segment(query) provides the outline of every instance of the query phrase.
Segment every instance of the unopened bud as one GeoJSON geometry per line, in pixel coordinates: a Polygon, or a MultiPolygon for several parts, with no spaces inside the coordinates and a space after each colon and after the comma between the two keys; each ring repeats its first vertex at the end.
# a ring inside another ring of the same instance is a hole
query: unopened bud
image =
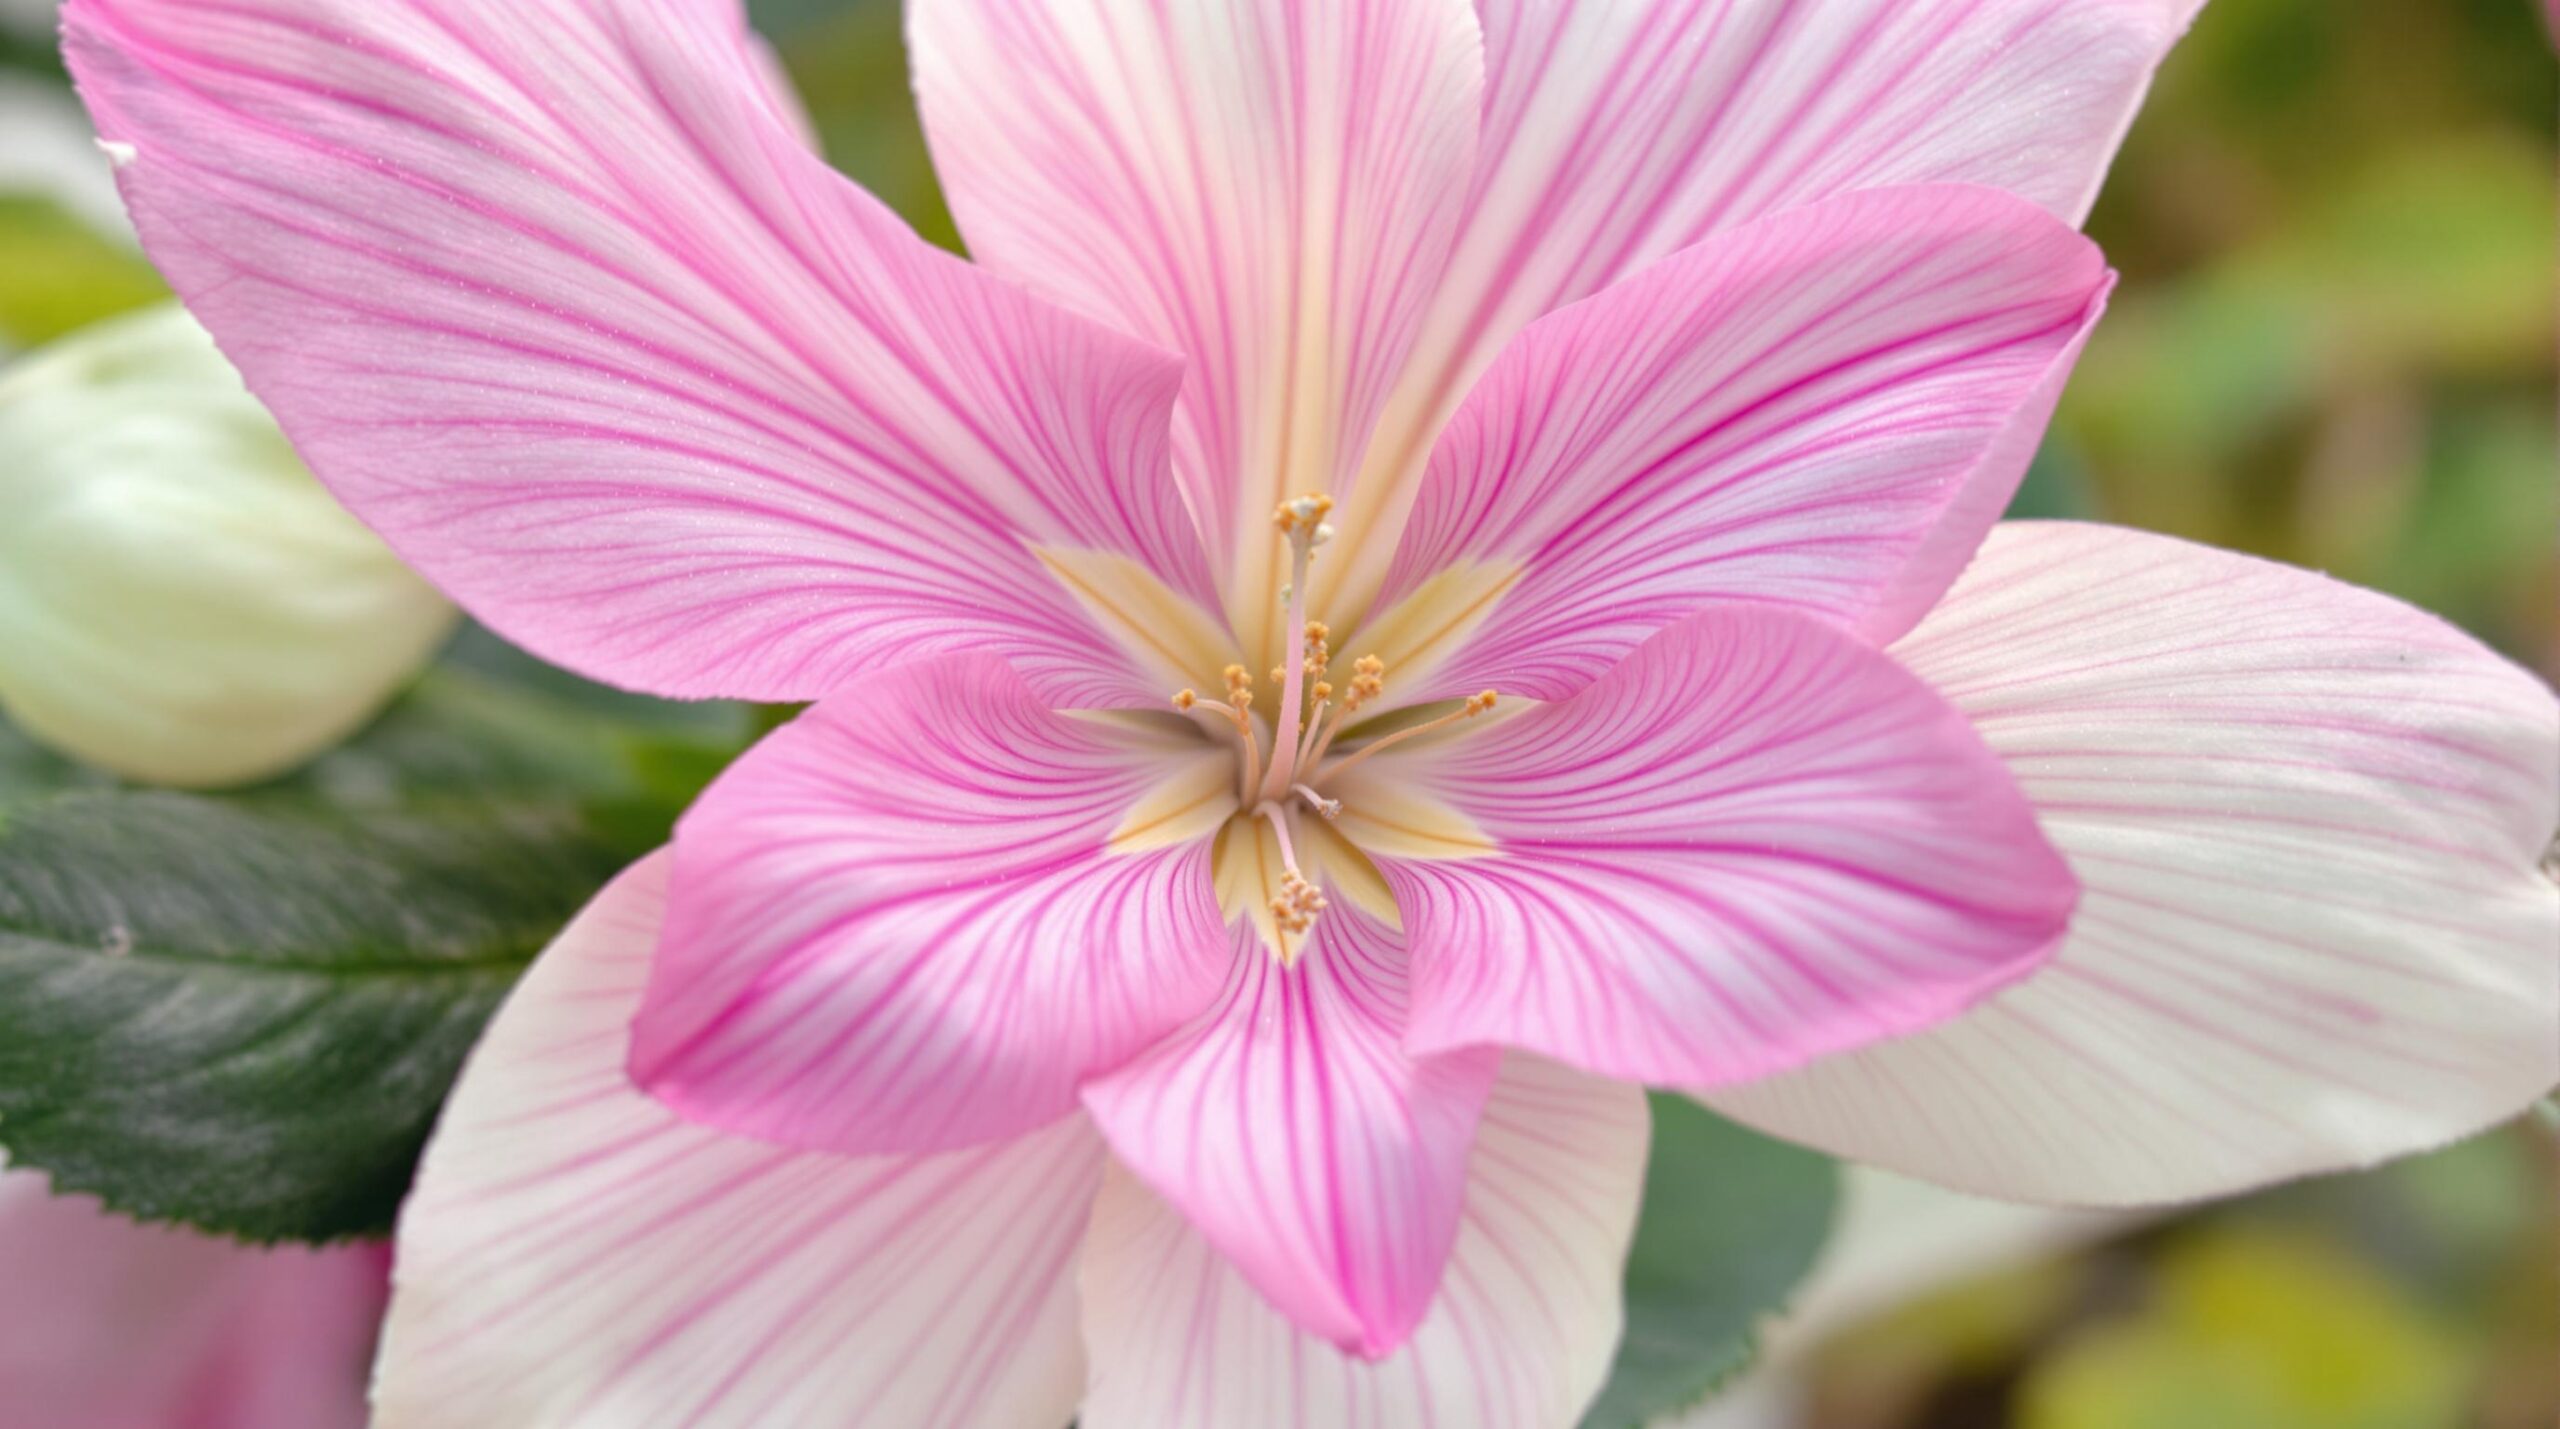
{"type": "Polygon", "coordinates": [[[29,736],[129,778],[196,788],[240,783],[283,772],[328,748],[366,721],[429,657],[454,622],[454,610],[319,486],[204,332],[174,305],[95,325],[0,371],[0,705],[29,736]]]}

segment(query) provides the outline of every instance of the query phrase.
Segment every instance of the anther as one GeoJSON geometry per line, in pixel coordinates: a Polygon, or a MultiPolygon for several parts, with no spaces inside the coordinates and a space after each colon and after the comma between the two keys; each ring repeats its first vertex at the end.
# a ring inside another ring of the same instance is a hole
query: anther
{"type": "Polygon", "coordinates": [[[1328,906],[1320,891],[1293,868],[1284,874],[1280,892],[1271,899],[1269,905],[1276,926],[1283,932],[1301,934],[1309,930],[1320,913],[1328,906]]]}

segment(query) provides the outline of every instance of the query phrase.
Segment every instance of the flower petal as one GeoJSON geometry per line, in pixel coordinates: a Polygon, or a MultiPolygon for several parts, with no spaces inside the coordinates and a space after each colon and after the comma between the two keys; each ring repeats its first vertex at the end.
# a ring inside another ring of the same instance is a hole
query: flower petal
{"type": "Polygon", "coordinates": [[[1388,613],[1345,647],[1383,654],[1404,698],[1452,697],[1487,685],[1541,699],[1561,698],[1595,677],[1655,630],[1716,601],[1746,599],[1787,605],[1890,638],[1927,609],[2013,492],[2109,281],[2094,246],[2025,201],[1992,190],[1938,187],[1866,192],[1786,212],[1707,242],[1524,332],[1477,388],[1441,439],[1386,590],[1388,613]],[[1453,576],[1470,616],[1447,615],[1453,576]]]}
{"type": "Polygon", "coordinates": [[[1208,831],[1233,804],[1231,758],[1187,731],[1138,731],[1047,711],[1002,660],[965,655],[872,677],[775,732],[718,778],[677,825],[671,911],[634,1038],[634,1078],[683,1113],[735,1133],[839,1152],[932,1151],[1018,1134],[1071,1112],[1085,1075],[1120,1063],[1179,1026],[1214,997],[1227,966],[1227,936],[1210,875],[1208,831]],[[1185,822],[1202,830],[1191,838],[1132,838],[1133,824],[1185,822]]]}
{"type": "MultiPolygon", "coordinates": [[[[1353,497],[1336,521],[1347,531],[1389,530],[1412,502],[1432,440],[1496,354],[1527,324],[1716,233],[1781,209],[1860,189],[1924,183],[1971,183],[2013,191],[2076,224],[2159,62],[2201,0],[1821,0],[1783,5],[1731,0],[1481,0],[1489,76],[1481,155],[1456,248],[1353,497]]],[[[1386,551],[1352,548],[1328,574],[1348,592],[1329,607],[1347,621],[1383,577],[1386,551]]]]}
{"type": "Polygon", "coordinates": [[[1306,1330],[1365,1358],[1379,1358],[1403,1343],[1430,1304],[1458,1230],[1467,1152],[1499,1059],[1490,1049],[1416,1060],[1401,1051],[1408,988],[1403,941],[1393,930],[1335,891],[1292,967],[1269,953],[1261,936],[1240,922],[1227,989],[1188,1029],[1087,1087],[1085,1101],[1119,1158],[1181,1210],[1274,1306],[1306,1330]]]}
{"type": "MultiPolygon", "coordinates": [[[[1372,850],[1403,911],[1415,968],[1411,1048],[1424,1052],[1495,1042],[1541,1052],[1603,1075],[1694,1087],[1746,1080],[1942,1020],[2037,966],[2067,920],[2074,885],[2006,773],[1955,711],[1885,656],[1803,616],[1768,608],[1728,607],[1670,628],[1571,701],[1536,707],[1484,731],[1375,761],[1368,779],[1446,804],[1481,829],[1486,847],[1454,858],[1372,850]]],[[[1368,795],[1338,786],[1349,838],[1368,795]]]]}
{"type": "Polygon", "coordinates": [[[1091,1429],[1398,1429],[1464,1425],[1474,1429],[1563,1429],[1575,1423],[1600,1386],[1615,1354],[1622,1320],[1621,1275],[1642,1186],[1649,1117],[1639,1091],[1516,1054],[1504,1060],[1467,1164],[1463,1219],[1440,1294],[1409,1343],[1381,1363],[1358,1360],[1278,1314],[1188,1220],[1133,1177],[1114,1171],[1098,1202],[1079,1277],[1092,1378],[1079,1422],[1091,1429]]]}
{"type": "Polygon", "coordinates": [[[2512,1115],[2560,1081],[2560,888],[2537,866],[2560,823],[2560,707],[2547,687],[2428,614],[2306,572],[2132,531],[2057,522],[2003,525],[1946,602],[1894,652],[1956,703],[2015,774],[2085,887],[2082,905],[2051,967],[1982,1008],[1933,1031],[1709,1098],[1720,1110],[1825,1149],[1955,1187],[2015,1199],[2108,1205],[2193,1198],[2425,1149],[2512,1115]]]}
{"type": "Polygon", "coordinates": [[[1164,431],[1180,375],[1171,357],[1057,312],[933,249],[808,151],[730,1],[537,0],[506,5],[358,0],[75,0],[66,16],[68,55],[102,133],[128,155],[119,176],[148,249],[325,482],[403,555],[485,620],[545,656],[615,682],[669,694],[803,700],[830,692],[854,672],[928,653],[988,647],[1018,659],[1053,703],[1156,702],[1173,676],[1122,657],[1041,557],[1049,549],[1127,561],[1194,599],[1215,591],[1165,456],[1164,431]]]}
{"type": "Polygon", "coordinates": [[[668,860],[659,854],[625,872],[542,955],[477,1047],[446,1110],[401,1223],[394,1301],[376,1385],[377,1429],[620,1429],[853,1423],[1054,1429],[1074,1413],[1081,1356],[1067,1272],[1104,1166],[1099,1142],[1078,1118],[1013,1142],[938,1157],[850,1159],[749,1143],[685,1121],[628,1085],[624,1050],[662,915],[668,860]]]}
{"type": "MultiPolygon", "coordinates": [[[[1340,489],[1358,460],[1447,254],[1472,165],[1483,78],[1481,36],[1468,0],[1224,0],[1145,6],[1086,0],[917,0],[909,23],[923,118],[958,221],[978,259],[1050,296],[1183,353],[1191,361],[1176,427],[1177,455],[1241,623],[1265,622],[1277,576],[1267,520],[1276,501],[1303,491],[1340,489]]],[[[1277,656],[1248,628],[1249,668],[1277,656]]]]}

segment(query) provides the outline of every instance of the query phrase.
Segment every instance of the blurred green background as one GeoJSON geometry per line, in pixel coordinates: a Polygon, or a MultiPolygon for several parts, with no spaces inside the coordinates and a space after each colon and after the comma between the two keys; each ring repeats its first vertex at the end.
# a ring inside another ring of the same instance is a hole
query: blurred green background
{"type": "MultiPolygon", "coordinates": [[[[2090,223],[2124,280],[2077,373],[2019,511],[2103,518],[2319,568],[2434,609],[2548,676],[2560,671],[2560,486],[2555,476],[2555,119],[2560,81],[2534,0],[2215,0],[2163,73],[2090,223]]],[[[2377,1173],[2326,1179],[2159,1221],[2074,1253],[1961,1285],[1852,1327],[1795,1360],[1796,1390],[1781,1421],[1825,1429],[2542,1429],[2560,1424],[2560,1124],[2527,1124],[2377,1173]]],[[[763,0],[752,7],[802,87],[831,155],[938,241],[956,243],[914,124],[892,0],[763,0]]],[[[16,142],[0,159],[0,354],[158,296],[158,282],[55,164],[16,142]]],[[[65,119],[58,70],[38,24],[0,31],[0,129],[24,137],[65,119]]]]}

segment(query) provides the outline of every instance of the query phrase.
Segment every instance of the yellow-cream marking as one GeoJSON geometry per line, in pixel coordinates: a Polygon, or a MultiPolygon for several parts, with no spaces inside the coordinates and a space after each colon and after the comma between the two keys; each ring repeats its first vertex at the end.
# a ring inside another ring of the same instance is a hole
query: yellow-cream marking
{"type": "Polygon", "coordinates": [[[1367,855],[1442,860],[1484,857],[1498,851],[1495,841],[1464,812],[1436,797],[1368,769],[1347,776],[1334,788],[1344,807],[1336,822],[1336,832],[1367,855]]]}
{"type": "Polygon", "coordinates": [[[1108,633],[1131,653],[1152,657],[1155,664],[1146,675],[1170,687],[1207,670],[1216,670],[1236,660],[1234,640],[1220,621],[1196,603],[1172,590],[1136,561],[1114,553],[1074,547],[1034,547],[1034,553],[1108,633]]]}
{"type": "Polygon", "coordinates": [[[1407,687],[1428,676],[1434,665],[1488,618],[1504,595],[1519,581],[1526,567],[1516,562],[1482,563],[1460,563],[1431,578],[1391,608],[1371,619],[1342,647],[1381,657],[1407,687]]]}
{"type": "Polygon", "coordinates": [[[1114,854],[1133,854],[1196,841],[1210,834],[1237,811],[1232,755],[1222,747],[1203,745],[1176,754],[1176,769],[1130,809],[1105,846],[1114,854]]]}
{"type": "Polygon", "coordinates": [[[1293,965],[1303,947],[1303,936],[1284,931],[1271,905],[1281,889],[1285,875],[1277,843],[1266,820],[1241,813],[1229,819],[1219,833],[1213,849],[1213,874],[1222,912],[1231,921],[1240,916],[1251,922],[1269,952],[1287,966],[1293,965]]]}
{"type": "Polygon", "coordinates": [[[1301,820],[1301,855],[1311,877],[1347,902],[1396,929],[1402,929],[1401,915],[1390,888],[1369,858],[1336,829],[1327,826],[1320,820],[1301,820]]]}

